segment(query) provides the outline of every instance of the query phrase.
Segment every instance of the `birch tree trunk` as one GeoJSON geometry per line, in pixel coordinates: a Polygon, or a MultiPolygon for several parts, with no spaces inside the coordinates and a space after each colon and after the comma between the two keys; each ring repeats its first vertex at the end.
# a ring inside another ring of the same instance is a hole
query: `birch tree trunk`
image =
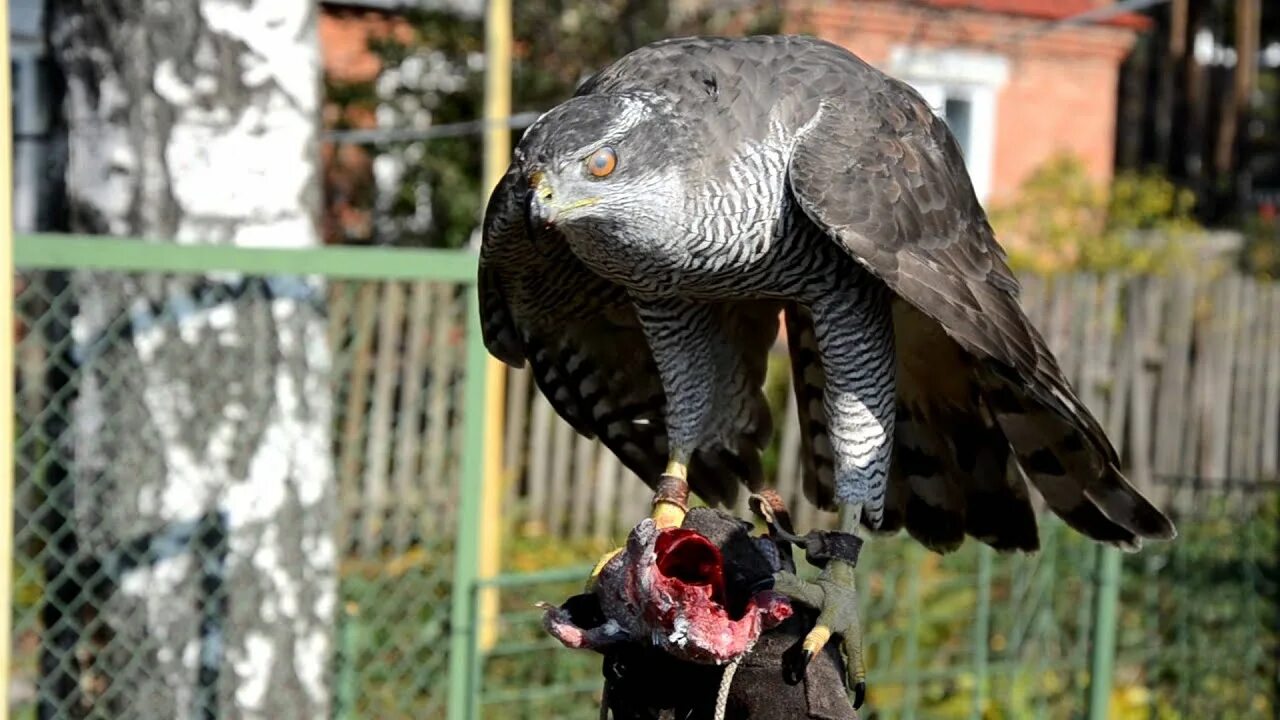
{"type": "MultiPolygon", "coordinates": [[[[84,600],[98,605],[85,626],[73,664],[80,677],[72,698],[53,698],[58,717],[319,719],[330,715],[328,686],[336,596],[335,499],[330,442],[329,356],[320,314],[322,287],[313,282],[230,275],[76,273],[70,281],[78,309],[71,322],[79,379],[67,434],[73,504],[68,525],[78,549],[84,600]]],[[[318,126],[320,71],[315,2],[306,0],[59,0],[50,5],[49,38],[65,80],[68,147],[67,194],[75,232],[148,237],[163,242],[303,247],[319,244],[318,126]]]]}

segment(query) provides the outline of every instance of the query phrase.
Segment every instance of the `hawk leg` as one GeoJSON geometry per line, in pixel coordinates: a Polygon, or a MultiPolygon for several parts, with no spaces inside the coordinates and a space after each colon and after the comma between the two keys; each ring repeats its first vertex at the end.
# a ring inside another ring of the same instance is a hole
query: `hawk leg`
{"type": "Polygon", "coordinates": [[[788,514],[775,492],[752,496],[751,509],[763,518],[773,538],[804,548],[808,562],[822,568],[815,581],[807,581],[784,569],[774,574],[774,590],[820,612],[814,626],[799,643],[783,655],[783,676],[788,683],[795,684],[804,679],[809,664],[833,637],[837,637],[846,665],[846,687],[854,693],[853,706],[860,709],[866,694],[866,679],[858,598],[855,585],[855,568],[862,541],[851,534],[814,531],[804,536],[793,535],[788,514]]]}
{"type": "MultiPolygon", "coordinates": [[[[652,504],[653,509],[650,515],[658,529],[677,527],[682,525],[688,510],[689,487],[684,477],[685,467],[673,461],[661,477],[657,486],[652,504]]],[[[600,573],[608,562],[626,547],[618,547],[604,554],[597,562],[590,574],[587,584],[587,592],[592,591],[600,573]]]]}
{"type": "MultiPolygon", "coordinates": [[[[667,441],[669,449],[667,467],[654,490],[652,518],[659,528],[675,528],[684,522],[689,500],[689,465],[697,450],[710,442],[722,441],[727,429],[718,426],[734,419],[725,409],[739,409],[742,395],[754,401],[752,383],[734,381],[751,377],[741,369],[741,355],[727,329],[722,315],[714,305],[678,299],[650,299],[636,302],[636,312],[658,369],[667,403],[667,441]]],[[[606,553],[591,572],[590,587],[609,560],[622,551],[620,547],[606,553]]]]}
{"type": "Polygon", "coordinates": [[[809,306],[825,382],[823,405],[834,462],[834,499],[838,504],[849,506],[856,521],[864,518],[870,528],[879,528],[883,516],[893,439],[896,409],[894,339],[890,296],[883,284],[864,274],[855,277],[852,287],[837,289],[813,300],[809,306]]]}

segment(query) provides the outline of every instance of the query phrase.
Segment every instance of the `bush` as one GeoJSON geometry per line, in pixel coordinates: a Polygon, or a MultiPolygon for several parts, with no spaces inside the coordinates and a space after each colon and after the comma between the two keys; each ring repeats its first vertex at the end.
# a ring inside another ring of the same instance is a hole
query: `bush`
{"type": "Polygon", "coordinates": [[[1189,236],[1202,229],[1193,218],[1194,194],[1154,172],[1125,172],[1116,177],[1108,188],[1090,180],[1082,162],[1073,156],[1061,155],[1044,164],[1024,182],[1016,199],[991,210],[990,219],[1003,245],[1008,249],[1012,268],[1042,273],[1077,271],[1095,272],[1118,271],[1161,273],[1191,267],[1194,261],[1189,236]]]}

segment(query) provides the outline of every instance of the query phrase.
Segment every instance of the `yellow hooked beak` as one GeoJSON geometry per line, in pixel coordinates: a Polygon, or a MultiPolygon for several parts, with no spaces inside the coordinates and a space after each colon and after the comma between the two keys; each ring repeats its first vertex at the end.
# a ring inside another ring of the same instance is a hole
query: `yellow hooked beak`
{"type": "Polygon", "coordinates": [[[597,204],[600,199],[595,197],[581,199],[563,203],[559,201],[544,172],[539,170],[532,173],[529,177],[528,189],[525,195],[525,207],[526,223],[531,236],[536,237],[537,231],[554,225],[560,220],[577,210],[597,204]]]}

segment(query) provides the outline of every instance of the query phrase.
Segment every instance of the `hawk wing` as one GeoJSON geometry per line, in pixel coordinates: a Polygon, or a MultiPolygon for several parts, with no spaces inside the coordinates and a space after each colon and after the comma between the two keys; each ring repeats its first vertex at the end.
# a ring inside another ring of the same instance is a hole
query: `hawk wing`
{"type": "Polygon", "coordinates": [[[1024,315],[1018,301],[1019,286],[972,190],[960,149],[944,123],[910,87],[884,75],[864,72],[818,103],[816,114],[800,129],[788,172],[792,193],[805,214],[897,294],[895,324],[899,379],[899,431],[894,458],[896,482],[910,485],[905,523],[912,530],[912,501],[917,501],[918,532],[945,535],[925,544],[946,549],[959,543],[956,533],[937,529],[944,518],[980,537],[1001,530],[1000,505],[1029,510],[1020,474],[1005,475],[1003,455],[976,459],[969,443],[1005,443],[1050,507],[1069,524],[1090,537],[1131,548],[1143,537],[1172,538],[1173,524],[1121,476],[1117,454],[1096,420],[1075,396],[1046,345],[1024,315]],[[949,352],[948,340],[963,352],[949,352]]]}
{"type": "MultiPolygon", "coordinates": [[[[522,201],[524,179],[512,168],[494,190],[485,213],[478,282],[484,341],[491,354],[517,368],[529,363],[535,383],[559,415],[579,433],[600,439],[625,465],[653,487],[668,460],[665,396],[655,362],[626,290],[590,271],[573,255],[563,237],[551,229],[531,228],[525,223],[522,201]]],[[[758,487],[761,475],[759,455],[771,431],[768,408],[759,392],[735,397],[736,407],[719,409],[718,417],[730,426],[720,431],[721,441],[701,448],[690,461],[690,488],[710,504],[734,502],[740,484],[758,487]]],[[[777,310],[749,305],[726,305],[719,309],[725,333],[742,353],[747,376],[741,380],[758,388],[763,383],[766,350],[776,334],[777,310]]]]}

